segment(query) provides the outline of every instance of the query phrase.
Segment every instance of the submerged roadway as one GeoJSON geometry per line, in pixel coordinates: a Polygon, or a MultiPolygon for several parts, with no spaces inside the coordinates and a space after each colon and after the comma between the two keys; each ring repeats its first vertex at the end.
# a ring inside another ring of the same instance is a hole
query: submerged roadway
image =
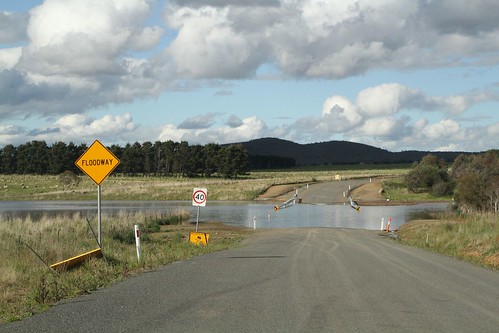
{"type": "Polygon", "coordinates": [[[478,267],[443,256],[400,245],[375,231],[321,228],[308,229],[285,229],[256,231],[243,248],[204,255],[166,266],[156,271],[145,273],[94,293],[63,302],[44,313],[16,322],[0,326],[0,332],[103,332],[112,333],[135,332],[496,332],[499,325],[499,273],[478,267]]]}

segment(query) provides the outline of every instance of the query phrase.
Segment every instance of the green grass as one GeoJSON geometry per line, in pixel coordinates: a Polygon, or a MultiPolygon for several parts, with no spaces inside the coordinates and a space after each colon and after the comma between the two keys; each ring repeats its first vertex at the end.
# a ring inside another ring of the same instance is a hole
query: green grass
{"type": "Polygon", "coordinates": [[[435,252],[454,257],[486,267],[497,270],[499,269],[499,216],[496,214],[478,214],[470,216],[461,216],[449,213],[442,213],[438,214],[432,213],[431,216],[425,216],[425,220],[417,219],[405,224],[400,229],[398,238],[402,243],[426,249],[435,252]]]}
{"type": "Polygon", "coordinates": [[[181,224],[188,219],[188,213],[181,211],[170,214],[151,214],[122,212],[116,216],[102,216],[102,240],[104,259],[92,259],[81,267],[67,271],[55,272],[46,266],[99,247],[91,230],[97,228],[95,221],[91,221],[92,229],[85,218],[76,213],[72,216],[52,218],[43,216],[34,220],[30,218],[5,221],[0,221],[0,240],[2,247],[0,254],[0,323],[21,319],[32,314],[45,310],[59,300],[91,292],[101,287],[120,281],[133,274],[197,255],[238,246],[245,235],[245,229],[237,229],[212,224],[213,231],[207,246],[195,246],[188,241],[188,235],[194,226],[181,224]],[[135,240],[133,232],[135,223],[141,226],[142,260],[139,264],[136,255],[135,240]]]}
{"type": "Polygon", "coordinates": [[[452,200],[452,196],[438,197],[433,196],[428,193],[413,193],[408,191],[405,182],[402,177],[389,177],[383,181],[383,185],[384,193],[385,198],[389,199],[393,201],[410,202],[420,202],[443,201],[448,201],[452,200]]]}
{"type": "MultiPolygon", "coordinates": [[[[335,180],[337,176],[343,179],[384,176],[398,176],[406,174],[408,169],[379,168],[379,169],[366,167],[353,170],[328,168],[288,170],[256,171],[247,176],[236,179],[208,178],[177,178],[156,176],[152,177],[128,177],[118,174],[110,175],[101,185],[102,197],[108,200],[191,200],[193,187],[204,187],[208,189],[208,200],[231,200],[235,201],[252,200],[273,185],[288,184],[311,183],[321,181],[330,181],[335,180]]],[[[79,176],[81,180],[78,184],[64,190],[58,176],[16,175],[0,175],[0,200],[95,200],[97,196],[97,187],[90,178],[84,175],[79,176]]]]}

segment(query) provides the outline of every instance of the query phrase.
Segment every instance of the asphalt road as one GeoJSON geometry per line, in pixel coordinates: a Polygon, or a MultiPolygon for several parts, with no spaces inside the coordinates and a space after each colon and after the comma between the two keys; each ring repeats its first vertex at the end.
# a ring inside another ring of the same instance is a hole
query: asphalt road
{"type": "Polygon", "coordinates": [[[205,255],[166,266],[159,270],[139,275],[106,289],[62,303],[46,312],[22,321],[0,326],[0,332],[186,332],[497,332],[499,325],[499,273],[477,267],[446,257],[402,246],[374,231],[342,229],[316,228],[312,229],[286,229],[257,231],[244,248],[205,255]]]}
{"type": "Polygon", "coordinates": [[[347,195],[349,190],[369,182],[369,178],[364,178],[362,179],[356,179],[319,183],[309,185],[308,188],[302,188],[299,192],[299,196],[304,204],[335,204],[348,202],[348,200],[343,194],[347,195]]]}

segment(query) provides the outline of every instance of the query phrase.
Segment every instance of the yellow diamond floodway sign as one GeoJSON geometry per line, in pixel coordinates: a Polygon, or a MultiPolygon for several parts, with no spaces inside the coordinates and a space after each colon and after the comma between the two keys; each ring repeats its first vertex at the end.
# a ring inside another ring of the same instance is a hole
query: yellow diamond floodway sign
{"type": "Polygon", "coordinates": [[[95,140],[93,144],[83,153],[75,163],[78,167],[94,181],[99,186],[105,179],[119,164],[120,160],[98,140],[95,140]]]}

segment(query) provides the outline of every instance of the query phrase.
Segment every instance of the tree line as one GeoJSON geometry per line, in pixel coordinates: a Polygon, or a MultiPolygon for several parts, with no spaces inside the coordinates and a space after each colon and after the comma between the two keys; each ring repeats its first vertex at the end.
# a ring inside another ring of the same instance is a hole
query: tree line
{"type": "MultiPolygon", "coordinates": [[[[124,147],[113,145],[108,148],[121,162],[115,171],[126,175],[150,175],[194,177],[198,176],[209,177],[227,177],[234,178],[250,172],[249,156],[244,146],[240,144],[222,145],[212,143],[205,145],[189,145],[186,141],[176,142],[170,140],[163,142],[127,143],[124,147]]],[[[57,175],[69,171],[77,174],[81,172],[74,162],[88,149],[86,144],[77,145],[71,142],[67,144],[59,141],[49,146],[45,141],[32,141],[15,147],[11,143],[0,150],[0,174],[24,174],[57,175]]]]}
{"type": "Polygon", "coordinates": [[[448,166],[445,161],[431,154],[424,156],[419,163],[415,164],[411,171],[406,175],[405,179],[408,190],[412,192],[428,192],[434,196],[440,196],[453,195],[455,205],[463,212],[484,211],[492,211],[497,213],[499,210],[499,150],[491,150],[480,154],[464,155],[459,155],[454,161],[451,166],[448,166]]]}

